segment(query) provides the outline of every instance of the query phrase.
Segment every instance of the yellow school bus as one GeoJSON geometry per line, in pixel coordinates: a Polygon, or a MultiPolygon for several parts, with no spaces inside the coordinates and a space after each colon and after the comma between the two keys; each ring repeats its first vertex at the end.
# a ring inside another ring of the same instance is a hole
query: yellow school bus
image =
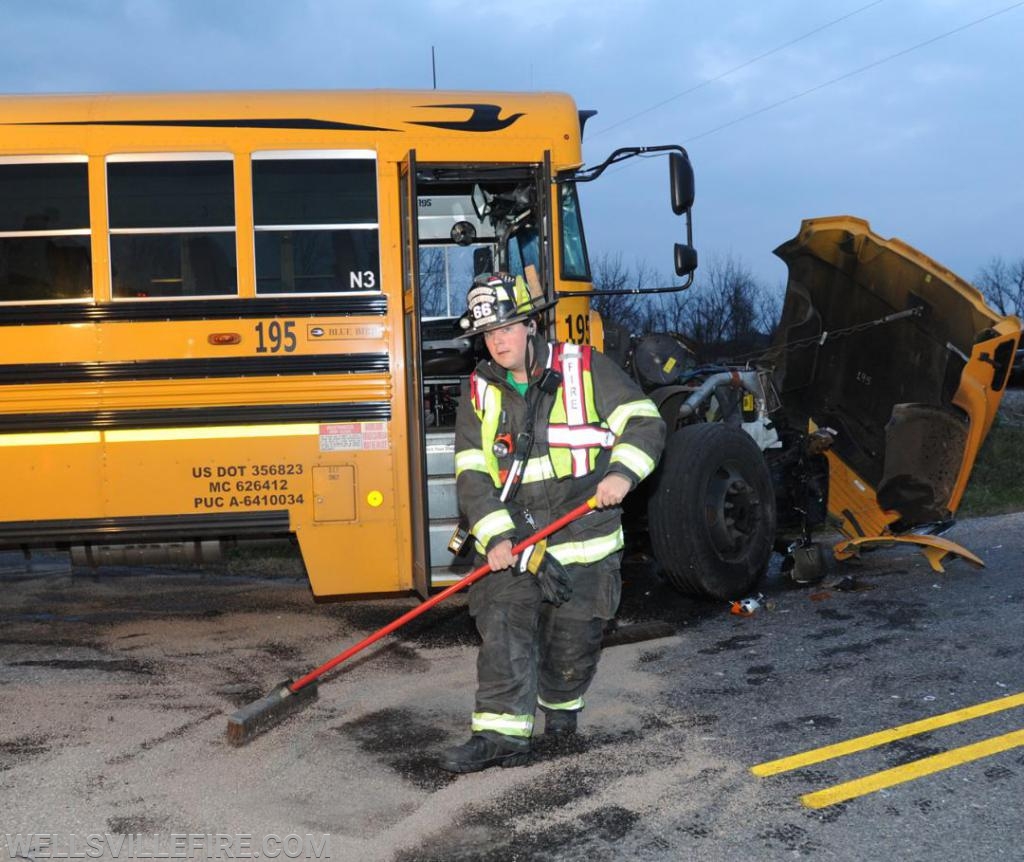
{"type": "MultiPolygon", "coordinates": [[[[0,470],[6,489],[0,500],[0,547],[68,547],[78,559],[92,563],[164,558],[169,553],[202,560],[226,540],[295,535],[316,596],[428,590],[455,578],[466,567],[445,548],[458,517],[454,493],[451,427],[459,381],[473,363],[472,348],[454,325],[474,273],[500,268],[528,276],[532,288],[552,296],[567,287],[585,291],[591,281],[573,174],[581,165],[582,115],[564,94],[339,92],[37,96],[0,97],[0,470]]],[[[583,296],[565,296],[551,330],[564,340],[600,340],[599,322],[583,296]]]]}
{"type": "Polygon", "coordinates": [[[228,541],[295,536],[316,596],[409,592],[425,594],[462,576],[471,562],[449,546],[459,521],[454,478],[454,419],[460,385],[480,354],[455,325],[474,274],[498,270],[520,274],[543,300],[560,300],[545,324],[551,338],[611,346],[659,407],[671,432],[662,463],[649,485],[627,499],[648,509],[639,520],[668,579],[685,590],[728,599],[747,593],[779,549],[800,583],[820,578],[823,562],[812,531],[829,524],[847,536],[837,555],[902,538],[922,544],[934,565],[957,547],[938,536],[954,515],[1009,376],[1021,322],[993,312],[974,288],[919,251],[873,233],[866,221],[846,216],[806,220],[795,238],[777,249],[791,273],[775,347],[748,364],[694,367],[676,336],[622,332],[597,314],[577,188],[624,159],[655,153],[668,156],[671,210],[684,221],[673,263],[678,282],[650,292],[688,288],[697,262],[692,240],[693,173],[684,149],[673,145],[619,149],[593,168],[582,167],[581,142],[586,116],[566,94],[373,91],[0,97],[0,514],[0,548],[66,547],[79,562],[207,558],[228,541]]]}

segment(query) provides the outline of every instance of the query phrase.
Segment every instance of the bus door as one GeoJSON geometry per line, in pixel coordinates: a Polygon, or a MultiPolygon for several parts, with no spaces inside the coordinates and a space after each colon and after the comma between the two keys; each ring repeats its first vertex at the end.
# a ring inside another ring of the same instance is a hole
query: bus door
{"type": "Polygon", "coordinates": [[[422,373],[419,359],[421,352],[418,249],[418,230],[415,149],[400,164],[401,237],[403,282],[402,297],[404,353],[404,381],[407,409],[407,425],[406,434],[410,480],[410,523],[414,589],[425,598],[430,589],[426,493],[427,484],[425,458],[422,373]]]}
{"type": "Polygon", "coordinates": [[[407,357],[405,382],[409,408],[409,459],[412,476],[410,491],[416,589],[421,595],[452,584],[471,570],[472,544],[457,542],[467,525],[460,523],[455,486],[455,419],[461,385],[479,359],[478,348],[458,327],[468,288],[476,274],[498,270],[524,276],[537,294],[551,295],[550,203],[550,171],[548,159],[535,164],[420,164],[411,152],[400,168],[402,188],[403,306],[407,357]]]}

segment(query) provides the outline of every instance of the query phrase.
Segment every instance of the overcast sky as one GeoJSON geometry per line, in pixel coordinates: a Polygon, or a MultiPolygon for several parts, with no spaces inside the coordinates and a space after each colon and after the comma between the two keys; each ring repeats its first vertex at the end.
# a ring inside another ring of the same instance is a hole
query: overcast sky
{"type": "MultiPolygon", "coordinates": [[[[431,88],[431,45],[436,48],[439,89],[559,90],[573,94],[579,107],[599,110],[586,129],[585,158],[595,164],[616,146],[681,143],[689,150],[696,174],[695,242],[704,261],[731,253],[767,284],[782,284],[786,270],[770,250],[795,234],[803,217],[844,214],[866,217],[883,236],[899,236],[970,280],[992,256],[1024,257],[1024,93],[1024,3],[1007,0],[796,0],[692,2],[688,0],[568,0],[355,2],[311,0],[4,0],[0,90],[8,93],[117,91],[327,88],[431,88]]],[[[628,264],[639,258],[667,275],[680,225],[669,210],[666,163],[660,159],[614,170],[588,188],[584,201],[591,254],[620,253],[628,264]]]]}

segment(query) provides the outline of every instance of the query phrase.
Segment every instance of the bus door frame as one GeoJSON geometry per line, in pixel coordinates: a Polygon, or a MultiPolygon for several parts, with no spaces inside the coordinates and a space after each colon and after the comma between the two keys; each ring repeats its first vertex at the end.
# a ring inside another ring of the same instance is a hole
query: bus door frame
{"type": "MultiPolygon", "coordinates": [[[[432,593],[429,525],[427,508],[428,488],[425,423],[423,413],[423,383],[420,359],[422,352],[422,325],[420,315],[419,252],[419,192],[417,178],[418,166],[415,149],[411,149],[399,165],[403,291],[403,335],[405,368],[404,379],[407,408],[407,439],[410,480],[409,488],[411,540],[414,590],[425,599],[432,593]]],[[[555,217],[553,210],[551,152],[545,149],[541,163],[486,163],[489,167],[531,171],[538,194],[541,283],[547,299],[557,295],[553,253],[555,217]]],[[[481,163],[430,163],[424,163],[424,169],[448,167],[454,170],[481,170],[486,166],[481,163]]],[[[557,326],[557,319],[553,316],[548,335],[553,336],[557,326]]]]}
{"type": "Polygon", "coordinates": [[[429,527],[427,516],[427,493],[426,444],[423,414],[423,385],[420,359],[422,346],[420,312],[418,204],[416,173],[416,152],[413,148],[399,164],[402,264],[403,280],[402,291],[404,383],[406,398],[406,435],[409,472],[410,526],[414,590],[425,599],[430,591],[429,527]]]}

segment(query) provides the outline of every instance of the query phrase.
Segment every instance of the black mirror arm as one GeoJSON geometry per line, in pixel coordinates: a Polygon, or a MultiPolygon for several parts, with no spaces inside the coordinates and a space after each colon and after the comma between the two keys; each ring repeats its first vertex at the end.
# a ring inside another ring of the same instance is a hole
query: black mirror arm
{"type": "Polygon", "coordinates": [[[568,291],[564,290],[556,291],[556,298],[579,296],[585,296],[589,297],[598,296],[623,295],[655,294],[680,292],[690,287],[695,279],[692,271],[683,283],[679,285],[651,288],[594,289],[568,291]]]}
{"type": "Polygon", "coordinates": [[[640,155],[667,152],[677,152],[688,159],[686,151],[681,145],[658,145],[660,146],[633,147],[621,148],[612,152],[604,162],[589,168],[584,167],[574,171],[561,171],[555,179],[556,183],[574,182],[579,183],[594,181],[609,167],[615,164],[640,155]]]}

